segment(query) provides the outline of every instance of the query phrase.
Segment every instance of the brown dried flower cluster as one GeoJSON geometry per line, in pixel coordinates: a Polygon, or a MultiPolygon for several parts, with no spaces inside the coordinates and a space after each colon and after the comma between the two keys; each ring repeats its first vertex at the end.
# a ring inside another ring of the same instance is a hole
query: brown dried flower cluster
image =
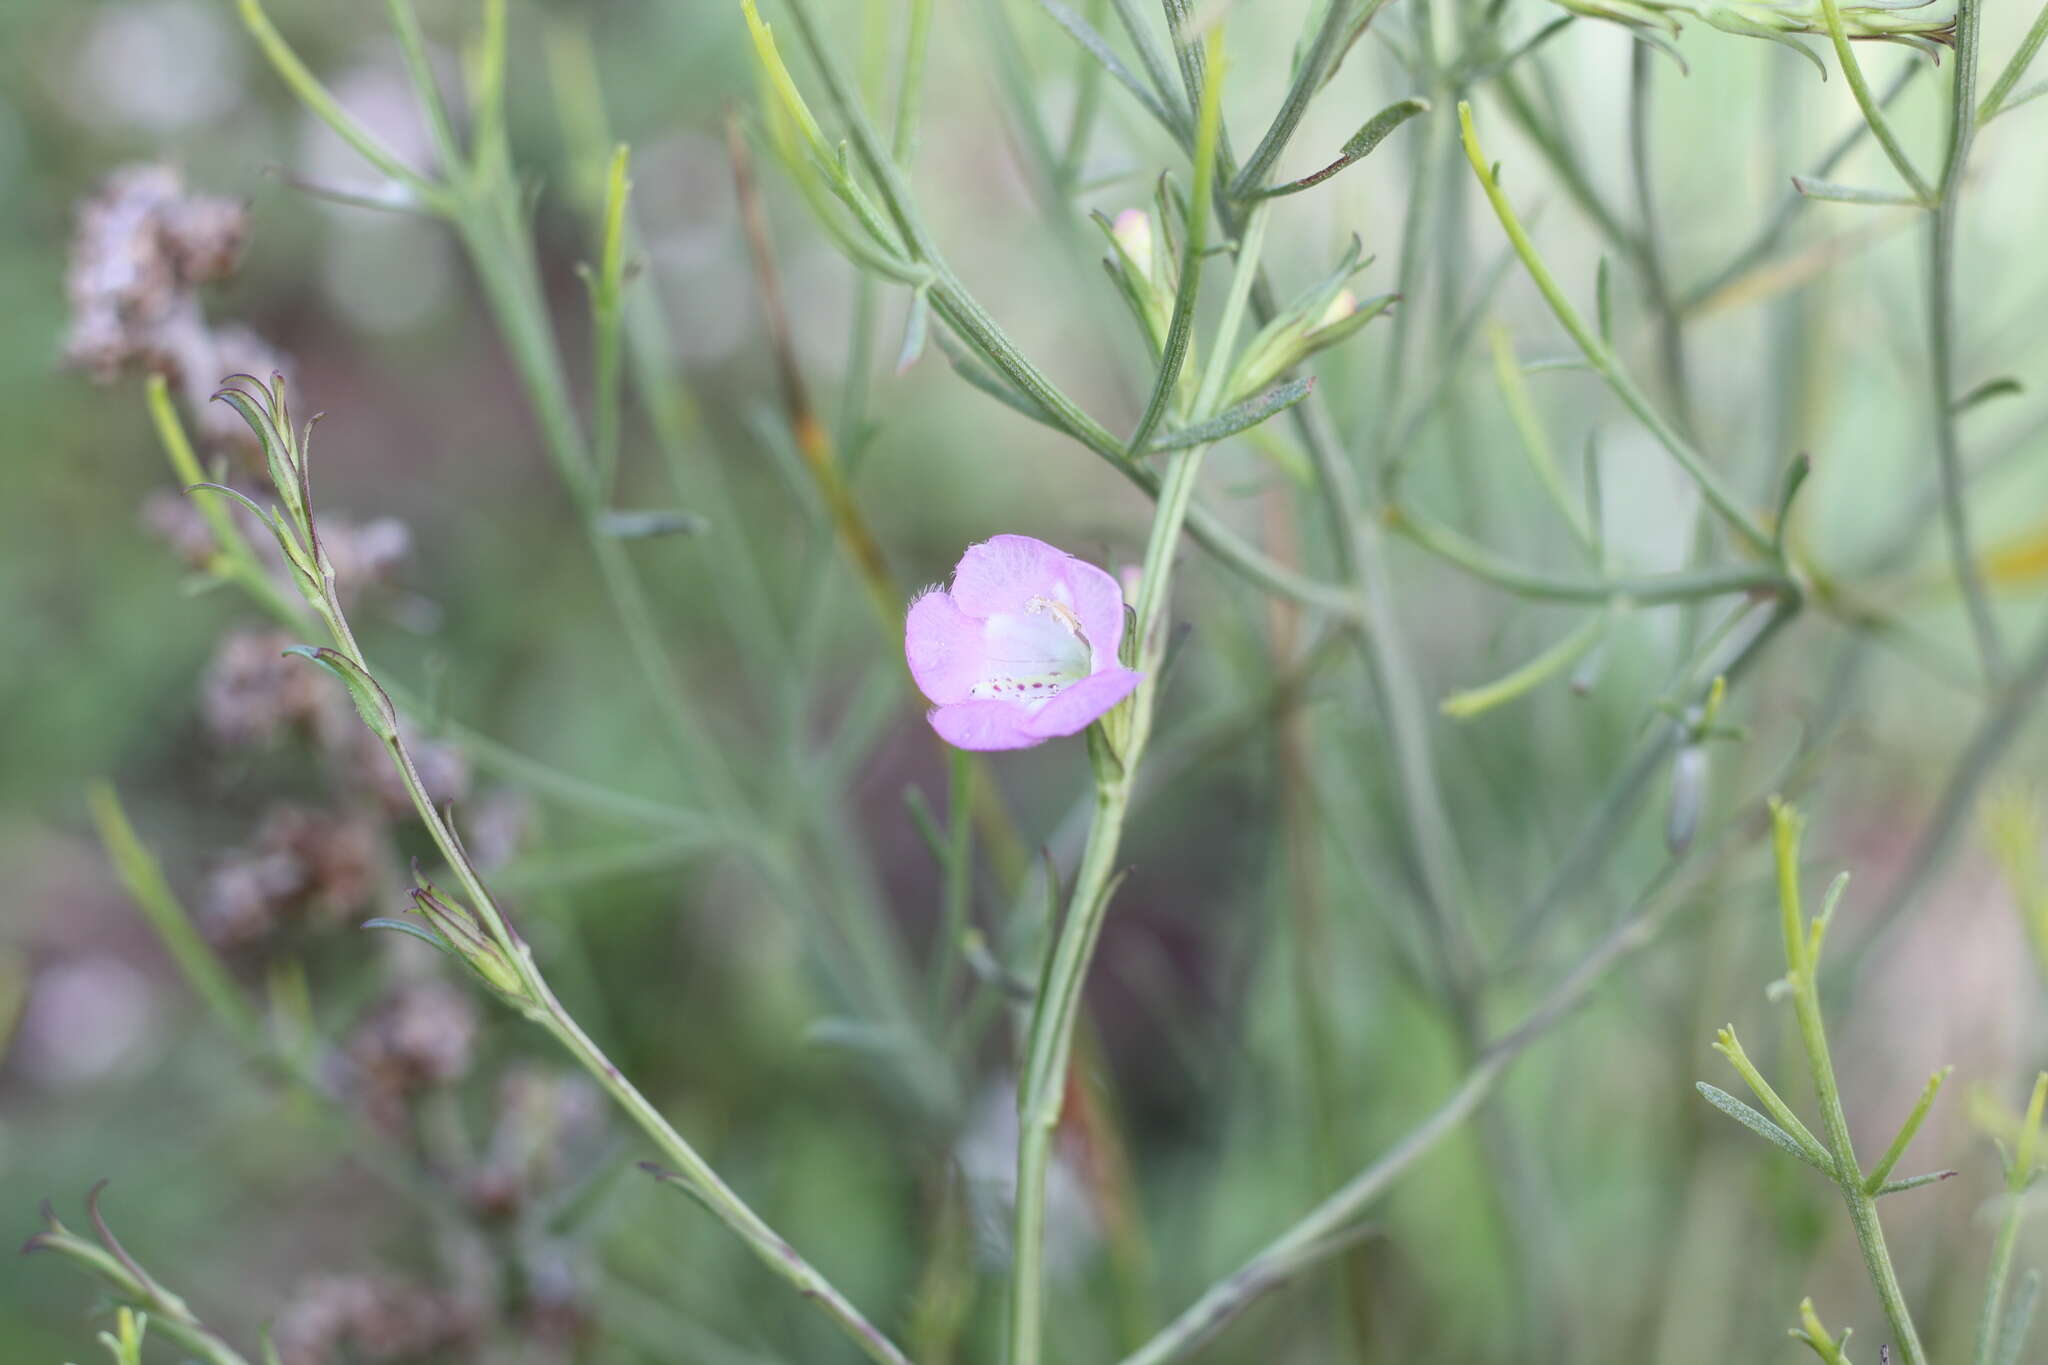
{"type": "Polygon", "coordinates": [[[248,212],[240,201],[189,192],[174,167],[143,163],[116,170],[78,210],[66,282],[72,317],[65,347],[66,361],[105,383],[138,368],[164,373],[179,386],[208,444],[253,450],[251,433],[234,414],[204,402],[221,377],[239,372],[264,374],[285,368],[282,357],[251,330],[238,326],[210,328],[198,296],[199,287],[226,278],[235,268],[248,233],[248,212]]]}
{"type": "Polygon", "coordinates": [[[313,810],[281,803],[264,817],[252,846],[227,856],[208,878],[201,898],[200,923],[209,940],[223,947],[243,946],[266,939],[286,928],[337,927],[367,909],[391,861],[386,835],[379,823],[365,816],[313,810]]]}
{"type": "Polygon", "coordinates": [[[510,1222],[538,1195],[572,1181],[595,1155],[606,1128],[605,1099],[592,1083],[581,1075],[530,1064],[511,1066],[499,1081],[498,1114],[483,1160],[464,1183],[465,1197],[481,1218],[510,1222]]]}
{"type": "MultiPolygon", "coordinates": [[[[377,738],[358,722],[343,692],[303,660],[284,654],[292,638],[281,631],[234,631],[223,637],[201,683],[200,709],[208,734],[224,748],[262,748],[295,738],[326,753],[342,786],[367,800],[345,810],[314,810],[287,802],[275,806],[261,819],[253,843],[224,857],[207,880],[199,905],[202,929],[220,947],[247,947],[302,930],[340,927],[369,910],[378,891],[387,887],[395,859],[386,822],[407,816],[411,801],[377,738]]],[[[470,791],[470,768],[460,752],[449,745],[410,735],[407,741],[426,788],[438,803],[463,800],[470,791]]],[[[517,842],[517,830],[486,830],[493,845],[517,842]]]]}
{"type": "Polygon", "coordinates": [[[480,1020],[473,995],[440,978],[429,977],[401,986],[369,1013],[346,1046],[348,1090],[369,1118],[387,1131],[403,1131],[410,1099],[423,1092],[459,1081],[468,1073],[480,1020]]]}
{"type": "Polygon", "coordinates": [[[303,1284],[277,1319],[273,1340],[282,1365],[404,1365],[411,1362],[442,1361],[473,1346],[481,1330],[480,1313],[456,1299],[392,1277],[359,1274],[316,1276],[303,1284]]]}

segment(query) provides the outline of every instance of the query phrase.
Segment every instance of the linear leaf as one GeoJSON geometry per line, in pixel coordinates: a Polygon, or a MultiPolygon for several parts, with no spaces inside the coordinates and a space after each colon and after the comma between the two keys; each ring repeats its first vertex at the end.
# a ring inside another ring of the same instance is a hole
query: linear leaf
{"type": "Polygon", "coordinates": [[[1723,1090],[1708,1083],[1699,1082],[1696,1089],[1714,1106],[1752,1131],[1825,1174],[1833,1174],[1784,1129],[1760,1112],[1723,1090]]]}
{"type": "Polygon", "coordinates": [[[2028,1332],[2041,1287],[2042,1277],[2039,1269],[2029,1271],[2022,1281],[1999,1333],[1995,1365],[2018,1365],[2025,1338],[2028,1332]]]}
{"type": "Polygon", "coordinates": [[[599,514],[598,525],[602,533],[616,539],[638,539],[680,534],[700,534],[709,529],[709,521],[697,513],[675,508],[610,509],[599,514]]]}
{"type": "Polygon", "coordinates": [[[1899,191],[1890,191],[1850,185],[1794,174],[1790,179],[1798,193],[1808,198],[1875,206],[1920,206],[1920,201],[1912,195],[1899,191]]]}
{"type": "Polygon", "coordinates": [[[2018,395],[2024,391],[2024,387],[2016,377],[2005,375],[1986,381],[1953,402],[1951,410],[1958,415],[1987,401],[2001,397],[2018,395]]]}
{"type": "Polygon", "coordinates": [[[1251,428],[1303,400],[1314,388],[1314,378],[1306,377],[1279,384],[1203,422],[1160,434],[1147,447],[1148,453],[1164,452],[1214,443],[1251,428]]]}
{"type": "Polygon", "coordinates": [[[1114,79],[1120,84],[1164,127],[1177,135],[1182,131],[1171,113],[1123,62],[1099,32],[1060,0],[1040,0],[1041,7],[1114,79]]]}
{"type": "Polygon", "coordinates": [[[365,725],[381,739],[390,743],[398,734],[398,718],[394,706],[381,686],[356,662],[334,648],[292,645],[283,652],[306,658],[333,674],[345,684],[365,725]]]}
{"type": "Polygon", "coordinates": [[[1377,113],[1344,143],[1339,156],[1329,164],[1305,177],[1269,188],[1260,192],[1265,197],[1277,197],[1297,193],[1324,182],[1368,155],[1388,136],[1405,122],[1430,110],[1432,106],[1424,99],[1411,97],[1396,102],[1377,113]]]}

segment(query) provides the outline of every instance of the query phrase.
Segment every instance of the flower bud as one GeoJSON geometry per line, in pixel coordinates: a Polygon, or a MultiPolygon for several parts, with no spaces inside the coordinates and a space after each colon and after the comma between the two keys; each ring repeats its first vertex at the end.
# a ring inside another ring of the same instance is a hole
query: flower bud
{"type": "Polygon", "coordinates": [[[1392,305],[1398,296],[1388,294],[1361,301],[1353,291],[1340,283],[1355,267],[1349,260],[1325,283],[1309,291],[1269,322],[1244,348],[1227,387],[1227,403],[1241,402],[1257,394],[1312,355],[1344,340],[1392,305]]]}
{"type": "Polygon", "coordinates": [[[1152,219],[1146,211],[1134,208],[1121,211],[1113,221],[1096,214],[1096,220],[1108,239],[1111,247],[1102,264],[1131,309],[1156,357],[1164,352],[1174,305],[1174,284],[1169,256],[1156,250],[1152,219]]]}
{"type": "Polygon", "coordinates": [[[414,887],[412,894],[415,909],[454,955],[458,956],[494,991],[517,1006],[529,1001],[529,994],[517,970],[502,948],[485,930],[472,911],[458,903],[444,898],[430,884],[414,887]]]}

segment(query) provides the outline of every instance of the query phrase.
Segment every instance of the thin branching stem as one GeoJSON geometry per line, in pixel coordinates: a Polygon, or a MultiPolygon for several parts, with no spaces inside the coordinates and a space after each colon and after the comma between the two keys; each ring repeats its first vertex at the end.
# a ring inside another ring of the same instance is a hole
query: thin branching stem
{"type": "MultiPolygon", "coordinates": [[[[1146,675],[1130,701],[1127,722],[1099,747],[1116,750],[1098,758],[1095,816],[1029,1023],[1018,1093],[1019,1141],[1012,1262],[1009,1349],[1010,1365],[1039,1365],[1044,1349],[1044,1249],[1046,1180],[1067,1089],[1067,1076],[1084,985],[1112,896],[1116,860],[1133,791],[1150,735],[1166,641],[1163,625],[1178,545],[1207,447],[1195,446],[1171,455],[1148,540],[1133,628],[1140,672],[1146,675]]],[[[1255,206],[1240,240],[1232,282],[1192,414],[1198,421],[1214,414],[1235,354],[1235,334],[1244,319],[1261,252],[1268,212],[1255,206]]],[[[1191,242],[1205,238],[1220,126],[1220,63],[1210,62],[1197,123],[1194,195],[1189,198],[1188,236],[1191,242]]]]}
{"type": "MultiPolygon", "coordinates": [[[[1912,162],[1891,125],[1882,104],[1873,94],[1844,27],[1838,0],[1821,0],[1821,10],[1826,30],[1839,66],[1868,127],[1915,198],[1924,204],[1933,204],[1935,191],[1912,162]]],[[[1957,57],[1960,83],[1961,44],[1959,36],[1957,57]]],[[[1974,126],[1974,105],[1969,109],[1974,126]]]]}
{"type": "Polygon", "coordinates": [[[1597,334],[1571,303],[1542,260],[1499,185],[1493,168],[1487,161],[1474,133],[1469,103],[1459,103],[1459,114],[1468,161],[1530,276],[1590,365],[1688,474],[1723,521],[1755,551],[1775,558],[1778,552],[1773,540],[1742,506],[1740,498],[1670,422],[1649,401],[1625,370],[1609,342],[1597,334]]]}
{"type": "Polygon", "coordinates": [[[1981,0],[1960,0],[1957,10],[1950,134],[1939,190],[1930,200],[1932,211],[1928,235],[1928,319],[1933,412],[1944,521],[1953,575],[1963,599],[1985,680],[1995,686],[2006,672],[2004,646],[1971,538],[1958,422],[1956,364],[1958,322],[1955,295],[1955,264],[1960,200],[1964,174],[1977,126],[1975,87],[1980,45],[1981,0]]]}
{"type": "Polygon", "coordinates": [[[1774,838],[1783,939],[1788,970],[1786,976],[1822,1118],[1823,1135],[1834,1164],[1834,1177],[1847,1207],[1865,1263],[1904,1365],[1923,1365],[1927,1358],[1893,1265],[1876,1208],[1876,1196],[1867,1186],[1855,1152],[1828,1044],[1820,1002],[1818,963],[1827,921],[1826,915],[1809,926],[1801,907],[1799,852],[1802,819],[1782,802],[1773,806],[1774,838]]]}

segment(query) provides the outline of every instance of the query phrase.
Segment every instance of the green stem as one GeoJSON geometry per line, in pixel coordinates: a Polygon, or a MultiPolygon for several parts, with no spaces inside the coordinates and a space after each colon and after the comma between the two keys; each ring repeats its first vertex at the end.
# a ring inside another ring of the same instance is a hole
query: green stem
{"type": "Polygon", "coordinates": [[[1636,912],[1599,941],[1514,1029],[1478,1051],[1477,1058],[1452,1095],[1383,1154],[1236,1269],[1216,1281],[1121,1365],[1158,1365],[1196,1350],[1249,1304],[1348,1245],[1359,1217],[1393,1182],[1454,1134],[1491,1094],[1518,1056],[1576,1011],[1619,963],[1654,941],[1665,912],[1684,901],[1673,889],[1670,864],[1645,894],[1636,912]]]}
{"type": "Polygon", "coordinates": [[[2034,1174],[2035,1154],[2043,1116],[2044,1101],[2048,1101],[2048,1072],[2037,1075],[2007,1175],[2006,1206],[1994,1246],[1973,1357],[1973,1365],[1991,1365],[2000,1355],[2003,1300],[2010,1280],[2013,1256],[2023,1208],[2023,1198],[2034,1174]]]}
{"type": "Polygon", "coordinates": [[[1305,114],[1313,97],[1344,50],[1346,23],[1356,0],[1330,0],[1315,38],[1298,65],[1280,107],[1263,138],[1228,186],[1228,196],[1241,201],[1261,190],[1305,114]]]}
{"type": "Polygon", "coordinates": [[[1503,228],[1532,279],[1558,319],[1577,344],[1591,366],[1693,479],[1710,505],[1742,540],[1760,554],[1776,559],[1775,544],[1742,507],[1739,498],[1691,445],[1652,405],[1624,370],[1609,344],[1595,333],[1566,297],[1538,253],[1500,187],[1476,139],[1469,102],[1460,102],[1458,108],[1466,156],[1503,228]]]}
{"type": "MultiPolygon", "coordinates": [[[[1038,1365],[1044,1349],[1043,1260],[1046,1180],[1063,1103],[1083,985],[1106,916],[1121,837],[1151,729],[1165,647],[1163,623],[1177,548],[1207,447],[1199,446],[1171,455],[1148,538],[1134,625],[1139,671],[1146,675],[1133,696],[1118,752],[1098,761],[1095,816],[1030,1020],[1018,1097],[1019,1137],[1008,1356],[1010,1365],[1038,1365]]],[[[1231,287],[1193,412],[1195,421],[1211,416],[1219,400],[1257,272],[1268,214],[1263,204],[1253,208],[1241,239],[1231,287]]],[[[1210,196],[1205,193],[1216,161],[1220,117],[1220,64],[1211,62],[1198,115],[1195,172],[1198,192],[1190,198],[1189,239],[1205,234],[1210,196]]]]}
{"type": "MultiPolygon", "coordinates": [[[[1933,204],[1934,191],[1913,164],[1890,125],[1880,102],[1874,97],[1843,26],[1838,0],[1821,0],[1823,20],[1840,68],[1868,127],[1916,198],[1925,204],[1933,204]]],[[[1957,47],[1958,81],[1961,85],[1961,40],[1959,32],[1957,47]]],[[[1974,107],[1970,105],[1969,120],[1974,127],[1974,107]]]]}
{"type": "Polygon", "coordinates": [[[1801,820],[1788,806],[1773,807],[1782,931],[1795,1012],[1821,1112],[1823,1133],[1834,1163],[1834,1177],[1848,1209],[1866,1267],[1892,1331],[1903,1365],[1925,1365],[1926,1357],[1887,1248],[1876,1205],[1856,1157],[1826,1036],[1818,989],[1818,957],[1825,918],[1810,932],[1801,910],[1798,853],[1801,820]]]}
{"type": "MultiPolygon", "coordinates": [[[[831,99],[848,126],[855,154],[876,182],[885,205],[917,259],[930,271],[928,287],[934,312],[1041,409],[1049,422],[1100,456],[1147,493],[1158,497],[1162,479],[1151,467],[1125,458],[1125,443],[1082,410],[1042,373],[1020,350],[952,270],[917,213],[906,181],[844,76],[811,11],[810,0],[789,0],[789,9],[831,99]]],[[[1194,506],[1187,515],[1189,534],[1203,547],[1265,590],[1356,619],[1361,609],[1353,593],[1301,576],[1257,549],[1205,509],[1194,506]]]]}
{"type": "Polygon", "coordinates": [[[1950,137],[1938,198],[1932,199],[1928,241],[1929,329],[1933,409],[1944,522],[1953,573],[1964,602],[1986,682],[1995,686],[2005,673],[2004,648],[1971,540],[1965,497],[1962,453],[1956,411],[1955,347],[1957,327],[1954,278],[1959,206],[1963,175],[1977,125],[1975,87],[1980,39],[1980,0],[1959,0],[1957,11],[1950,137]]]}
{"type": "MultiPolygon", "coordinates": [[[[1787,192],[1770,220],[1712,276],[1688,290],[1678,304],[1681,314],[1695,313],[1727,287],[1765,260],[1784,238],[1796,219],[1816,201],[1794,190],[1787,192]]],[[[1860,121],[1844,133],[1807,175],[1810,180],[1826,180],[1871,131],[1869,124],[1860,121]]],[[[1929,65],[1916,61],[1907,63],[1880,98],[1880,108],[1889,108],[1929,65]]]]}
{"type": "MultiPolygon", "coordinates": [[[[401,734],[395,728],[381,736],[418,815],[482,925],[517,978],[523,998],[515,1002],[522,1013],[554,1037],[614,1099],[656,1147],[688,1189],[771,1269],[829,1316],[879,1365],[910,1365],[906,1357],[731,1189],[576,1023],[542,975],[529,946],[516,933],[425,788],[401,734]]],[[[333,625],[336,648],[367,678],[373,675],[330,589],[326,615],[333,625]]]]}
{"type": "Polygon", "coordinates": [[[1788,594],[1794,587],[1784,573],[1767,565],[1698,570],[1635,578],[1568,579],[1525,571],[1458,533],[1403,508],[1391,515],[1394,529],[1468,572],[1517,595],[1542,600],[1604,603],[1623,600],[1639,605],[1688,602],[1735,593],[1788,594]]]}
{"type": "Polygon", "coordinates": [[[2013,55],[1976,110],[1975,121],[1980,128],[2001,113],[2013,88],[2032,63],[2048,36],[2048,4],[2044,4],[2013,55]]]}

